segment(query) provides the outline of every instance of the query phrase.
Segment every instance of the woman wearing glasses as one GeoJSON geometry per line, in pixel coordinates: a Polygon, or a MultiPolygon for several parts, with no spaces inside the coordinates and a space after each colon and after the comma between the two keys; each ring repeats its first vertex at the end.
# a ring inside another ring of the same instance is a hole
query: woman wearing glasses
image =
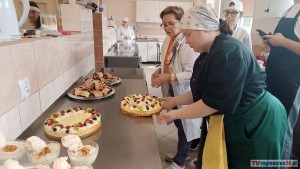
{"type": "MultiPolygon", "coordinates": [[[[194,52],[192,48],[185,44],[185,39],[182,33],[180,33],[180,25],[179,23],[184,13],[183,9],[179,7],[175,6],[169,6],[162,11],[160,15],[162,22],[161,26],[164,30],[166,32],[167,36],[162,46],[162,54],[161,67],[153,73],[151,79],[152,87],[161,87],[162,91],[164,97],[172,96],[176,96],[184,93],[190,91],[189,82],[190,84],[190,78],[192,74],[192,68],[195,60],[199,55],[199,53],[194,52]]],[[[178,139],[177,152],[168,154],[166,160],[168,162],[172,162],[170,166],[171,169],[183,169],[186,160],[188,156],[188,152],[191,145],[191,140],[195,139],[200,137],[200,127],[201,119],[197,119],[179,120],[174,120],[174,124],[178,129],[178,139]]],[[[170,107],[170,109],[176,109],[182,107],[181,105],[176,105],[178,106],[170,107]]]]}
{"type": "Polygon", "coordinates": [[[239,0],[229,0],[225,1],[225,9],[223,12],[226,21],[228,21],[232,28],[233,32],[232,36],[240,41],[248,48],[252,51],[252,43],[250,34],[247,31],[247,30],[240,26],[238,24],[239,19],[242,17],[243,13],[243,5],[241,1],[239,0]]]}
{"type": "MultiPolygon", "coordinates": [[[[170,97],[166,98],[162,106],[167,109],[178,105],[189,105],[177,110],[173,110],[169,112],[158,116],[158,122],[162,123],[178,119],[189,119],[205,117],[209,117],[209,128],[204,147],[203,158],[198,158],[198,162],[202,160],[202,169],[249,169],[256,166],[251,160],[280,160],[287,127],[287,122],[285,109],[279,100],[265,90],[265,74],[261,69],[252,53],[240,42],[234,38],[230,36],[232,32],[227,22],[222,20],[219,21],[211,7],[207,5],[203,5],[193,7],[185,13],[180,22],[181,26],[181,30],[185,37],[186,41],[194,50],[202,53],[195,62],[190,83],[191,91],[175,97],[170,97]]],[[[198,164],[197,168],[201,168],[198,164]]]]}

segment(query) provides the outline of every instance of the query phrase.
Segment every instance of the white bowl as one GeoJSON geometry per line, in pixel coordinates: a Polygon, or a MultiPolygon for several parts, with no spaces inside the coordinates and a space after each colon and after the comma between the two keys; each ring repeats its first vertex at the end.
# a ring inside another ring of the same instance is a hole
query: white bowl
{"type": "Polygon", "coordinates": [[[26,163],[28,164],[25,164],[22,166],[26,168],[24,169],[51,169],[49,165],[47,164],[36,164],[26,163]]]}
{"type": "Polygon", "coordinates": [[[49,141],[47,142],[46,142],[48,147],[51,149],[51,153],[41,157],[38,157],[38,153],[37,153],[33,151],[27,151],[27,154],[29,159],[32,164],[46,164],[51,165],[52,162],[59,157],[60,151],[60,149],[61,145],[57,142],[53,141],[49,141]]]}
{"type": "Polygon", "coordinates": [[[96,150],[87,156],[82,156],[78,153],[75,152],[75,153],[69,150],[67,151],[68,153],[68,155],[71,161],[74,165],[92,165],[96,159],[98,155],[99,150],[99,146],[96,142],[92,142],[93,141],[85,143],[84,144],[83,142],[84,146],[89,145],[95,148],[95,149],[96,150]]]}
{"type": "Polygon", "coordinates": [[[87,164],[83,165],[76,165],[72,163],[70,164],[72,168],[73,169],[93,169],[93,167],[92,166],[87,164]]]}
{"type": "Polygon", "coordinates": [[[27,150],[25,145],[25,141],[23,140],[16,140],[14,141],[7,141],[7,144],[5,145],[13,145],[17,146],[17,149],[15,151],[11,152],[6,152],[2,151],[2,149],[3,147],[0,148],[0,163],[4,163],[7,159],[13,159],[11,160],[21,161],[21,160],[24,156],[25,155],[27,150]]]}

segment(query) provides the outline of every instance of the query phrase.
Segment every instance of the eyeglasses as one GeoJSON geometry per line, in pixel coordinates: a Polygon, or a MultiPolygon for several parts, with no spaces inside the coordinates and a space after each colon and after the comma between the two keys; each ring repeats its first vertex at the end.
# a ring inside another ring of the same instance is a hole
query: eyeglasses
{"type": "Polygon", "coordinates": [[[236,17],[239,12],[237,11],[232,11],[232,12],[226,10],[222,12],[224,13],[223,14],[226,16],[229,16],[231,14],[232,17],[236,17]]]}
{"type": "Polygon", "coordinates": [[[178,22],[180,21],[177,21],[173,22],[164,22],[160,24],[160,27],[163,29],[168,28],[166,27],[173,28],[174,27],[177,22],[178,22]]]}

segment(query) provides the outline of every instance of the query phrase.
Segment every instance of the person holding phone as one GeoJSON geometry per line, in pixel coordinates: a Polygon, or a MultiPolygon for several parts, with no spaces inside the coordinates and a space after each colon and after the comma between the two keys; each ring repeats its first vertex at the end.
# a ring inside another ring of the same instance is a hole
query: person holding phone
{"type": "Polygon", "coordinates": [[[232,28],[233,32],[232,36],[242,42],[246,47],[252,51],[252,43],[250,34],[248,33],[246,29],[238,25],[238,21],[240,20],[243,15],[243,5],[241,1],[239,0],[226,0],[225,3],[225,9],[223,12],[224,16],[226,21],[228,21],[232,28]]]}
{"type": "MultiPolygon", "coordinates": [[[[267,77],[266,81],[267,85],[267,90],[275,96],[282,102],[285,107],[287,113],[289,126],[288,128],[283,155],[283,159],[290,159],[292,150],[293,140],[293,130],[299,117],[300,105],[300,46],[300,0],[294,0],[294,4],[283,16],[280,20],[275,30],[273,35],[267,35],[263,36],[264,43],[271,46],[270,54],[267,61],[266,68],[267,77]]],[[[300,142],[298,139],[297,143],[300,142]]]]}

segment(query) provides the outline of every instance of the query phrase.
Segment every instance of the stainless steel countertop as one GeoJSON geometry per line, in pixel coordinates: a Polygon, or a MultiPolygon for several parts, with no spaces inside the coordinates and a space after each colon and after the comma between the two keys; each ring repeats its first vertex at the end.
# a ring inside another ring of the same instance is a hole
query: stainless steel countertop
{"type": "MultiPolygon", "coordinates": [[[[60,98],[50,107],[30,126],[20,135],[18,139],[25,139],[31,136],[37,136],[46,141],[51,140],[50,138],[46,137],[43,130],[44,128],[44,120],[54,112],[69,108],[70,107],[90,107],[95,109],[99,109],[102,115],[102,126],[100,130],[91,136],[83,139],[83,141],[96,141],[99,145],[99,153],[97,159],[93,165],[94,169],[162,169],[153,121],[151,117],[133,117],[121,113],[120,106],[120,102],[123,97],[130,94],[139,93],[147,93],[146,81],[142,79],[123,79],[121,84],[117,86],[114,86],[116,93],[111,97],[103,100],[95,101],[83,101],[73,100],[64,96],[60,98]]],[[[66,149],[62,147],[60,157],[67,156],[66,149]]],[[[20,163],[25,163],[28,161],[27,157],[20,163]]],[[[74,84],[73,87],[80,84],[74,84]]]]}
{"type": "Polygon", "coordinates": [[[100,71],[105,72],[107,72],[113,74],[113,75],[121,78],[122,79],[144,79],[146,78],[144,72],[145,71],[141,68],[101,68],[100,71]]]}
{"type": "Polygon", "coordinates": [[[136,39],[136,42],[159,42],[158,38],[139,38],[141,39],[136,39]]]}
{"type": "Polygon", "coordinates": [[[119,47],[119,49],[116,49],[113,45],[113,49],[111,51],[104,55],[104,57],[130,57],[128,58],[133,57],[139,57],[139,53],[137,44],[134,44],[130,46],[125,46],[121,44],[119,47]]]}

